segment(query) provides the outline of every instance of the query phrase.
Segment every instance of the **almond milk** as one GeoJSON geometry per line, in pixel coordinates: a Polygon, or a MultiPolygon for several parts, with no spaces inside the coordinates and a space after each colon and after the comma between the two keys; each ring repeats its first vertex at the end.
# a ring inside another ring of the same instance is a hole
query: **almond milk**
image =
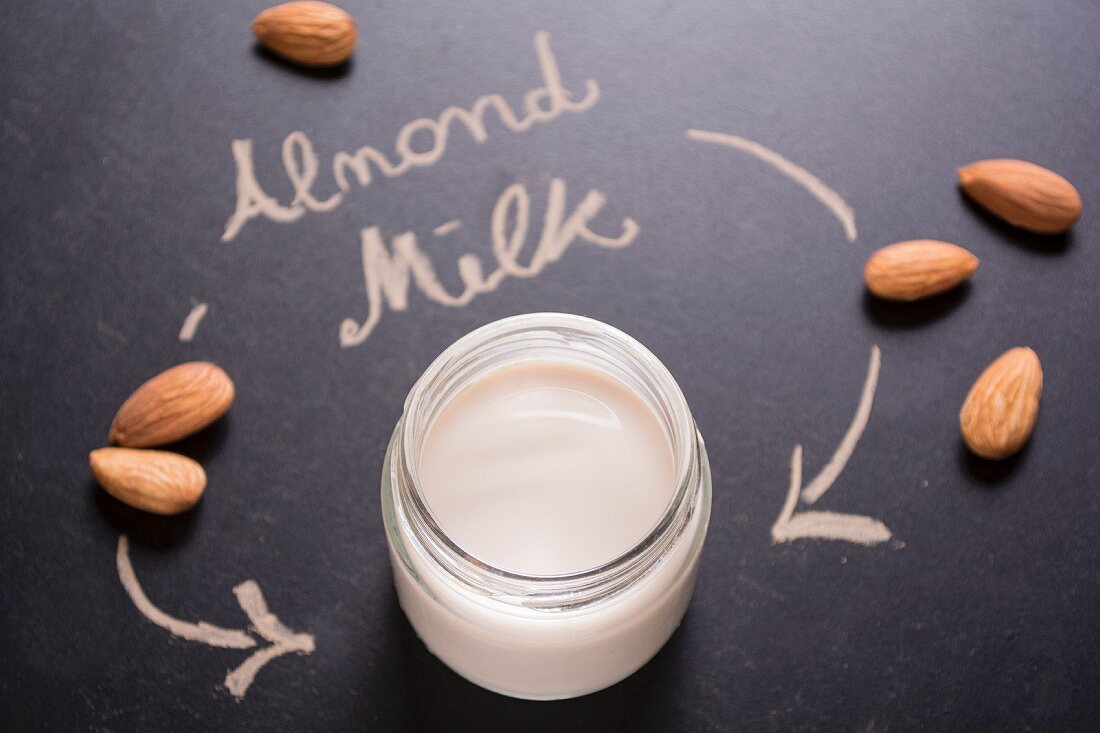
{"type": "Polygon", "coordinates": [[[711,489],[706,451],[678,386],[662,364],[638,342],[604,323],[562,314],[533,314],[501,320],[465,336],[441,354],[414,386],[389,446],[382,476],[382,506],[398,598],[413,628],[434,655],[468,680],[502,694],[531,699],[556,699],[586,694],[616,683],[649,660],[678,627],[689,603],[709,517],[711,489]]]}

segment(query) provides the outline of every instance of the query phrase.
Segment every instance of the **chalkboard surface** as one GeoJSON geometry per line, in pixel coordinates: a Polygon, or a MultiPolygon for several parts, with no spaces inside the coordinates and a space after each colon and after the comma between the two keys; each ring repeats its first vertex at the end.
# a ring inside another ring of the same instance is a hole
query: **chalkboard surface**
{"type": "Polygon", "coordinates": [[[304,73],[255,48],[248,24],[263,2],[121,2],[9,3],[0,12],[1,407],[0,704],[6,730],[601,730],[1094,731],[1100,729],[1100,406],[1097,365],[1100,354],[1100,7],[1093,0],[868,2],[342,3],[358,20],[361,46],[347,67],[304,73]],[[708,445],[715,479],[714,513],[693,604],[678,633],[649,665],[612,689],[571,701],[532,704],[488,693],[461,679],[427,653],[403,617],[393,593],[377,494],[384,449],[409,387],[435,355],[464,332],[501,317],[535,310],[581,313],[618,326],[651,347],[680,382],[708,445]],[[210,486],[196,510],[171,520],[143,515],[110,498],[91,480],[86,454],[104,444],[111,416],[135,386],[172,363],[211,359],[234,376],[238,398],[226,419],[176,448],[204,463],[210,486]],[[1035,438],[1018,457],[996,464],[970,458],[958,437],[957,412],[973,379],[996,355],[1017,344],[1036,349],[1046,376],[1035,438]],[[993,156],[1027,159],[1061,172],[1081,190],[1085,215],[1067,236],[1038,238],[1009,228],[969,205],[954,183],[957,166],[993,156]],[[913,237],[956,241],[982,259],[971,285],[918,306],[888,306],[865,297],[860,269],[874,248],[913,237]],[[505,235],[528,213],[527,263],[554,195],[572,212],[596,191],[589,229],[624,246],[579,239],[532,277],[508,277],[461,302],[460,258],[494,270],[494,209],[508,205],[505,235]],[[256,592],[291,633],[310,635],[316,647],[270,659],[243,695],[227,688],[227,675],[272,643],[250,628],[243,596],[256,592]],[[824,511],[863,517],[881,533],[870,543],[780,536],[803,514],[824,511]],[[796,463],[808,486],[834,456],[864,406],[867,427],[825,495],[784,510],[796,463]],[[525,94],[548,86],[538,49],[543,37],[573,109],[556,109],[550,92],[534,93],[537,114],[525,115],[525,94]],[[248,640],[224,649],[173,635],[163,624],[213,624],[248,640]],[[431,262],[438,288],[421,264],[408,285],[385,254],[411,242],[431,262]],[[332,162],[367,145],[385,156],[388,172],[375,160],[337,180],[332,162]],[[162,624],[143,616],[121,581],[129,569],[162,624]],[[459,116],[484,98],[483,130],[459,116]],[[443,114],[451,114],[445,151],[438,134],[443,114]],[[502,122],[501,99],[518,117],[502,122]]]}

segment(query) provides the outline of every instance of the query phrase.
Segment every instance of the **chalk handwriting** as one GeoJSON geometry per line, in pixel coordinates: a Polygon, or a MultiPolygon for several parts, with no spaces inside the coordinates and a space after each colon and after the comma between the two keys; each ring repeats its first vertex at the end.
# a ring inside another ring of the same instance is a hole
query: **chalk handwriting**
{"type": "Polygon", "coordinates": [[[802,491],[802,445],[796,445],[792,453],[790,468],[790,483],[784,504],[771,532],[773,543],[785,542],[800,538],[838,540],[867,545],[879,544],[890,539],[892,535],[889,529],[880,521],[867,516],[818,511],[794,512],[801,491],[804,503],[813,504],[831,487],[847,463],[867,423],[872,404],[881,362],[881,353],[877,346],[873,346],[860,401],[852,423],[832,458],[806,488],[802,491]]]}
{"type": "MultiPolygon", "coordinates": [[[[315,648],[314,635],[294,632],[285,626],[269,611],[259,586],[255,581],[247,580],[233,588],[239,604],[251,622],[251,629],[271,645],[252,653],[241,665],[226,674],[224,685],[237,700],[243,698],[261,668],[273,659],[288,653],[311,654],[315,648]]],[[[118,543],[116,561],[120,582],[139,611],[152,622],[179,638],[221,648],[248,649],[258,646],[256,640],[245,631],[222,628],[205,622],[191,623],[173,617],[156,607],[148,598],[137,579],[129,555],[128,538],[121,534],[118,543]]]]}
{"type": "Polygon", "coordinates": [[[354,182],[361,187],[369,186],[374,179],[374,169],[386,179],[400,176],[413,169],[434,166],[444,156],[453,122],[459,122],[476,143],[487,141],[486,113],[493,109],[502,126],[516,133],[524,132],[537,123],[549,123],[565,112],[578,113],[589,109],[599,100],[599,87],[595,80],[586,79],[584,95],[576,102],[572,92],[565,88],[545,30],[535,33],[534,43],[544,85],[525,92],[523,100],[524,114],[519,116],[502,94],[493,93],[480,97],[467,109],[455,106],[446,107],[436,119],[418,118],[404,125],[398,132],[394,147],[396,156],[392,159],[374,147],[364,146],[353,152],[337,152],[330,168],[338,191],[321,200],[312,191],[319,172],[319,160],[310,140],[303,132],[294,131],[285,138],[282,148],[283,167],[294,191],[293,200],[285,206],[265,192],[255,177],[251,139],[233,140],[231,148],[236,167],[236,206],[220,239],[227,242],[235,238],[248,221],[260,215],[280,223],[296,221],[307,211],[328,212],[339,206],[354,182]],[[413,147],[414,136],[424,140],[427,135],[430,145],[413,147]]]}
{"type": "Polygon", "coordinates": [[[689,129],[686,135],[692,140],[717,144],[746,152],[767,163],[802,186],[817,199],[841,222],[848,240],[855,241],[857,237],[854,214],[853,210],[838,193],[810,172],[774,151],[758,143],[745,138],[727,134],[689,129]]]}
{"type": "Polygon", "coordinates": [[[566,216],[566,183],[560,179],[551,179],[539,242],[525,265],[520,259],[528,237],[531,204],[527,189],[520,183],[511,184],[502,192],[493,209],[490,225],[492,250],[498,267],[485,276],[480,258],[471,252],[458,257],[457,268],[464,289],[457,295],[450,294],[440,282],[430,258],[420,250],[414,232],[405,232],[392,238],[392,252],[387,250],[378,226],[361,231],[362,262],[368,306],[368,316],[363,323],[349,317],[340,324],[339,335],[342,347],[358,346],[367,339],[380,320],[385,306],[396,312],[407,310],[409,285],[413,282],[428,299],[448,307],[463,307],[478,295],[492,291],[507,277],[528,278],[536,276],[548,265],[559,260],[576,239],[604,248],[621,248],[631,244],[640,230],[634,219],[626,218],[621,223],[622,231],[616,236],[605,236],[592,231],[588,225],[605,204],[605,195],[591,189],[570,214],[566,216]]]}

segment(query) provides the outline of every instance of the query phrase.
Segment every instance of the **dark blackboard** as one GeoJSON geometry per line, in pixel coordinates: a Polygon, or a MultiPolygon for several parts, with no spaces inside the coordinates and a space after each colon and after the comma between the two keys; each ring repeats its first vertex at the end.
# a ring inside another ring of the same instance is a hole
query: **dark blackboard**
{"type": "Polygon", "coordinates": [[[1093,0],[737,3],[343,3],[359,21],[361,48],[347,68],[304,74],[255,49],[247,24],[264,3],[195,2],[8,3],[0,12],[0,248],[0,391],[3,500],[0,504],[0,705],[7,730],[1059,730],[1100,730],[1100,418],[1097,381],[1100,242],[1100,8],[1093,0]],[[715,480],[714,513],[694,601],[682,627],[650,665],[614,688],[571,702],[529,703],[496,696],[463,681],[428,654],[402,616],[392,589],[377,495],[384,448],[410,385],[438,352],[466,331],[506,315],[549,310],[582,313],[614,324],[648,344],[679,380],[709,447],[715,480]],[[331,157],[367,144],[391,155],[401,126],[497,92],[514,105],[541,83],[533,39],[546,30],[565,83],[578,97],[587,78],[599,83],[598,103],[516,134],[490,118],[484,143],[457,128],[437,164],[349,190],[339,207],[283,224],[255,217],[228,243],[220,240],[235,205],[233,140],[251,140],[258,181],[285,207],[293,196],[279,153],[288,134],[304,132],[322,162],[313,193],[334,194],[331,157]],[[518,181],[530,195],[534,241],[553,178],[564,180],[570,208],[592,189],[607,197],[592,229],[613,236],[628,216],[641,228],[631,246],[615,250],[577,243],[534,279],[508,279],[462,308],[442,307],[411,286],[407,311],[386,310],[362,345],[340,348],[340,322],[369,316],[359,232],[374,226],[386,239],[412,230],[450,293],[462,289],[455,263],[467,251],[490,263],[490,213],[501,192],[518,181]],[[235,378],[239,395],[227,419],[179,447],[205,464],[211,483],[198,509],[174,520],[145,516],[112,500],[91,481],[86,453],[102,445],[114,410],[138,383],[175,362],[215,360],[235,378]],[[254,579],[272,610],[290,629],[315,635],[315,653],[274,659],[238,703],[221,682],[251,652],[179,640],[141,616],[119,583],[115,547],[125,533],[136,573],[153,604],[176,618],[245,629],[233,587],[254,579]],[[1033,346],[1044,362],[1045,388],[1036,436],[1020,456],[997,465],[969,458],[958,437],[957,411],[975,375],[1012,345],[1033,346]],[[1027,158],[1060,172],[1080,188],[1086,213],[1070,235],[1024,236],[972,208],[954,186],[955,167],[990,156],[1027,158]],[[772,544],[795,444],[804,445],[807,480],[827,462],[853,418],[873,344],[881,348],[882,368],[867,429],[837,482],[815,509],[872,516],[890,529],[892,540],[870,547],[814,539],[772,544]],[[940,238],[968,247],[983,261],[970,286],[923,305],[889,308],[863,295],[861,265],[877,246],[910,238],[940,238]],[[816,175],[854,209],[857,238],[799,184],[752,154],[688,139],[689,128],[731,134],[762,144],[816,175]],[[177,338],[184,319],[197,302],[209,307],[190,343],[177,338]],[[462,228],[437,238],[432,230],[455,219],[462,228]]]}

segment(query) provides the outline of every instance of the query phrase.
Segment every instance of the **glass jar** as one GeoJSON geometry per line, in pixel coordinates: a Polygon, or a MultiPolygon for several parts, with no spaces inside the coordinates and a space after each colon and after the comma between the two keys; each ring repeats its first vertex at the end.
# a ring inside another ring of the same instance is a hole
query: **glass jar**
{"type": "Polygon", "coordinates": [[[429,367],[412,388],[388,447],[382,475],[381,501],[399,603],[419,636],[433,654],[469,681],[502,694],[529,699],[557,699],[583,695],[607,687],[631,674],[657,653],[678,626],[689,603],[710,514],[711,480],[705,448],[679,386],[658,359],[636,340],[604,323],[575,315],[540,313],[506,318],[473,331],[450,346],[429,367]],[[467,553],[443,532],[424,499],[418,480],[419,455],[427,432],[443,407],[471,382],[500,367],[537,359],[565,361],[598,370],[621,381],[649,405],[661,424],[674,457],[676,485],[670,501],[650,532],[623,554],[589,570],[559,575],[525,575],[496,568],[467,553]]]}

